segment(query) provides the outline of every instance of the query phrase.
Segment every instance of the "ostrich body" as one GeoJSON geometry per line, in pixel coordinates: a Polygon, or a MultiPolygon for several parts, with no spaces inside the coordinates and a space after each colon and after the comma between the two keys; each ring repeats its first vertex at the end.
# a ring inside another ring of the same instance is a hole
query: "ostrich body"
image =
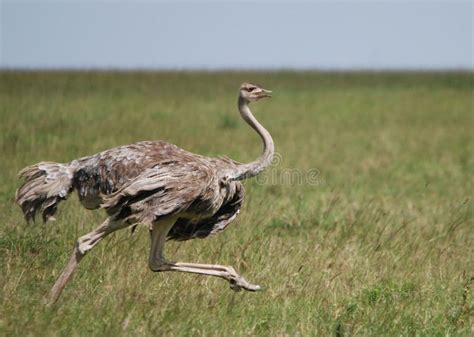
{"type": "Polygon", "coordinates": [[[274,151],[273,141],[267,130],[255,119],[248,106],[251,102],[270,96],[270,91],[253,84],[245,83],[240,86],[238,105],[241,116],[262,138],[264,147],[262,155],[252,163],[242,164],[227,158],[210,158],[188,152],[174,145],[161,141],[146,141],[114,148],[95,155],[78,159],[66,164],[42,162],[24,169],[19,174],[24,180],[16,195],[16,200],[22,209],[27,221],[34,220],[36,213],[41,212],[44,222],[53,216],[60,201],[65,199],[73,190],[77,190],[81,204],[88,209],[104,208],[109,217],[98,227],[77,240],[71,258],[52,288],[49,301],[56,302],[81,259],[106,236],[120,229],[139,224],[149,225],[151,240],[149,267],[154,272],[173,271],[187,272],[219,277],[226,279],[234,290],[259,290],[260,286],[249,283],[231,267],[218,265],[172,262],[165,259],[163,253],[164,243],[168,239],[181,241],[196,238],[204,238],[224,230],[237,215],[243,203],[244,189],[240,181],[255,176],[271,163],[274,151]]]}

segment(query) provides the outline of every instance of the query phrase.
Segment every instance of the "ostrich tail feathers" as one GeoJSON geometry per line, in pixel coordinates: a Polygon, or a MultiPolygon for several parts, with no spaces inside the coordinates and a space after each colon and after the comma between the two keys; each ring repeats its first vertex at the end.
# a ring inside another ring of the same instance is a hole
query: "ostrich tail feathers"
{"type": "Polygon", "coordinates": [[[67,164],[63,164],[51,162],[42,162],[37,164],[27,167],[20,171],[19,178],[23,179],[23,183],[17,191],[15,200],[22,210],[25,218],[27,222],[34,221],[37,213],[40,212],[44,223],[55,214],[59,202],[66,199],[68,195],[73,189],[73,169],[67,164]]]}

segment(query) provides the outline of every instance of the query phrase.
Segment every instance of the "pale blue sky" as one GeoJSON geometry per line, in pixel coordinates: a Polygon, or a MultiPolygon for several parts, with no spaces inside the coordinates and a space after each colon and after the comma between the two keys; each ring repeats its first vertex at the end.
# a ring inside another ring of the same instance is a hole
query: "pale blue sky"
{"type": "Polygon", "coordinates": [[[469,1],[316,1],[312,2],[230,1],[213,2],[199,1],[43,1],[1,0],[0,67],[20,68],[141,68],[164,69],[279,68],[351,69],[356,68],[372,69],[395,68],[424,69],[473,69],[473,3],[469,1]]]}

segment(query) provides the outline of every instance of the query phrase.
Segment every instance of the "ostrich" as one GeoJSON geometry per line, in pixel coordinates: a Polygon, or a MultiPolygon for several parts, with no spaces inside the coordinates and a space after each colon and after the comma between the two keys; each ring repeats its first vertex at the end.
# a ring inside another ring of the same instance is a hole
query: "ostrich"
{"type": "Polygon", "coordinates": [[[270,164],[274,153],[274,145],[271,135],[254,117],[249,107],[250,103],[270,96],[271,91],[254,84],[243,83],[240,88],[238,106],[241,116],[259,135],[263,142],[263,153],[253,162],[243,164],[227,158],[210,158],[188,152],[172,144],[161,141],[145,141],[110,149],[103,152],[66,163],[42,162],[25,168],[18,174],[24,181],[16,193],[16,200],[23,212],[27,222],[34,221],[36,213],[41,212],[44,223],[55,214],[59,202],[65,199],[75,189],[83,206],[87,209],[104,208],[108,216],[104,222],[94,230],[80,237],[77,241],[69,261],[55,283],[50,293],[50,303],[56,302],[81,259],[104,238],[117,230],[132,226],[132,231],[137,224],[145,224],[150,228],[151,246],[148,263],[151,270],[155,272],[175,271],[199,274],[223,278],[229,282],[232,290],[258,291],[261,287],[250,283],[230,266],[177,262],[168,261],[163,254],[164,244],[167,239],[182,241],[197,238],[202,238],[222,232],[237,215],[243,203],[244,189],[240,181],[257,175],[270,164]]]}

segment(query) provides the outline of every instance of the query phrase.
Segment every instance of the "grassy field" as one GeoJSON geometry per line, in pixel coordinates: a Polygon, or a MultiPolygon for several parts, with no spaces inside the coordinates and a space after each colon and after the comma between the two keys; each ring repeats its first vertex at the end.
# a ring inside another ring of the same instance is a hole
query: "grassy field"
{"type": "Polygon", "coordinates": [[[1,290],[0,335],[5,336],[239,336],[243,335],[260,336],[467,336],[474,333],[474,237],[473,204],[474,142],[473,73],[224,73],[0,72],[0,286],[1,290]],[[128,229],[115,233],[87,255],[56,306],[44,307],[43,300],[67,260],[76,238],[97,226],[105,216],[99,211],[85,211],[74,196],[60,206],[56,222],[27,226],[13,200],[18,183],[16,173],[25,166],[43,160],[65,162],[115,146],[142,140],[163,139],[191,151],[211,156],[226,155],[240,161],[252,161],[261,151],[260,139],[240,119],[236,106],[238,87],[243,80],[254,81],[274,91],[274,98],[253,105],[254,113],[273,134],[280,162],[258,179],[246,182],[247,196],[243,212],[225,232],[215,238],[168,244],[166,253],[171,260],[232,265],[249,280],[265,287],[260,293],[232,292],[224,280],[174,273],[152,273],[147,266],[149,236],[146,228],[140,228],[133,236],[128,229]]]}

